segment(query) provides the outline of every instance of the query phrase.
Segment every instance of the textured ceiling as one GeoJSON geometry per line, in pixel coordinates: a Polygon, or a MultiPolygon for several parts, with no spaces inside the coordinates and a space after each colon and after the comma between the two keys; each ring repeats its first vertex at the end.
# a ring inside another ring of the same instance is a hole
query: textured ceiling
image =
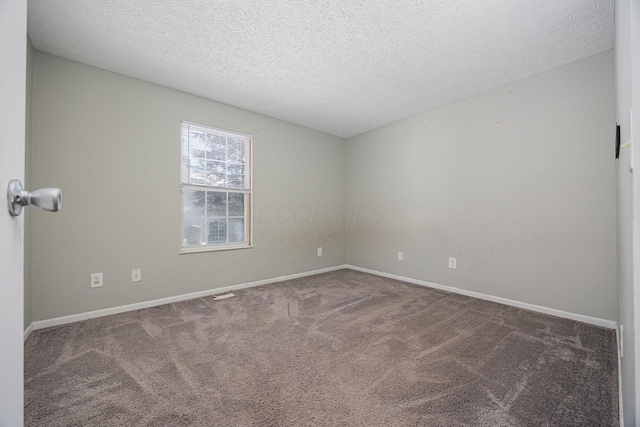
{"type": "Polygon", "coordinates": [[[341,136],[349,137],[422,111],[613,48],[613,0],[371,0],[220,0],[29,0],[28,33],[36,49],[341,136]]]}

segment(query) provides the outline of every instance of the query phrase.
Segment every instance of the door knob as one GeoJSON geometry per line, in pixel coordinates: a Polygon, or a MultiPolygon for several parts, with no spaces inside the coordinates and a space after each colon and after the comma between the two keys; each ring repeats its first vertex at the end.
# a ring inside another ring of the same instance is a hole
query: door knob
{"type": "Polygon", "coordinates": [[[47,211],[56,212],[61,209],[61,190],[58,188],[45,188],[36,190],[32,192],[25,191],[19,180],[14,179],[9,182],[7,193],[9,211],[12,216],[20,216],[23,206],[33,205],[47,211]]]}

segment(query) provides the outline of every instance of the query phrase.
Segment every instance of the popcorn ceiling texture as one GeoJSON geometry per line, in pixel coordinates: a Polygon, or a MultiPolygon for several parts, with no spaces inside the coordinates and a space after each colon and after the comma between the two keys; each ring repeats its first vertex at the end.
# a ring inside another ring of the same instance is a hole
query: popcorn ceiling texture
{"type": "Polygon", "coordinates": [[[408,116],[613,48],[614,2],[593,0],[443,1],[393,0],[291,0],[283,1],[231,0],[211,2],[204,0],[110,0],[29,0],[29,34],[35,49],[201,96],[347,138],[408,116]]]}

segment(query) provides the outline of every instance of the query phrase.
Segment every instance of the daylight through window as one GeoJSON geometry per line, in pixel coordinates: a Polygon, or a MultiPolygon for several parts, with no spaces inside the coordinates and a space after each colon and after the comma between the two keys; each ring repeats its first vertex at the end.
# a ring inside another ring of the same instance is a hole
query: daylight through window
{"type": "Polygon", "coordinates": [[[181,125],[181,155],[182,229],[182,252],[246,247],[250,246],[251,217],[250,213],[251,197],[251,136],[183,121],[181,125]]]}

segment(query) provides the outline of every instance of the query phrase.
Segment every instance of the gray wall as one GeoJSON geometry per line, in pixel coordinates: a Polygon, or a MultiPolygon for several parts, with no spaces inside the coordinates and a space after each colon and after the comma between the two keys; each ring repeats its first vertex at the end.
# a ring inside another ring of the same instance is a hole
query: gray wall
{"type": "Polygon", "coordinates": [[[616,215],[615,168],[613,145],[615,118],[614,63],[611,50],[415,116],[347,140],[346,197],[348,208],[364,213],[347,220],[347,264],[599,318],[617,320],[616,215]],[[458,270],[447,269],[448,257],[457,257],[458,270]],[[397,251],[404,251],[404,261],[397,261],[397,251]]]}
{"type": "Polygon", "coordinates": [[[344,199],[344,141],[339,138],[257,114],[36,51],[34,62],[31,187],[55,186],[63,189],[63,209],[57,215],[32,209],[31,261],[32,317],[34,321],[301,272],[344,264],[344,223],[338,213],[344,199]],[[252,134],[254,147],[254,248],[237,250],[178,255],[180,240],[179,132],[181,119],[252,134]],[[89,283],[92,272],[104,272],[104,288],[91,289],[89,283]],[[132,268],[142,268],[142,282],[130,282],[132,268]],[[316,247],[323,247],[324,255],[317,258],[316,247]]]}
{"type": "Polygon", "coordinates": [[[353,138],[344,140],[302,127],[36,51],[34,62],[32,187],[57,186],[63,188],[63,210],[56,215],[33,209],[31,243],[32,321],[339,265],[344,263],[577,313],[608,319],[617,319],[616,217],[615,168],[612,153],[612,135],[615,122],[613,52],[606,52],[415,116],[353,138]],[[180,233],[179,184],[179,121],[183,119],[252,134],[254,138],[254,249],[178,255],[180,233]],[[102,271],[105,275],[105,288],[89,289],[89,274],[102,271]],[[130,283],[130,269],[143,269],[143,282],[130,283]],[[449,256],[458,258],[458,270],[447,269],[449,256]],[[315,256],[318,246],[324,247],[324,257],[315,256]],[[397,251],[404,251],[405,261],[397,261],[397,251]]]}
{"type": "MultiPolygon", "coordinates": [[[[623,348],[621,362],[621,372],[624,418],[625,425],[636,425],[637,399],[637,378],[638,374],[635,360],[636,348],[635,332],[637,325],[635,319],[634,298],[638,298],[634,289],[634,276],[640,272],[640,266],[634,265],[634,250],[638,250],[638,230],[633,227],[634,220],[640,218],[640,209],[634,208],[634,193],[639,194],[637,171],[638,171],[639,147],[634,146],[636,178],[630,169],[631,148],[622,149],[617,166],[618,212],[618,257],[619,309],[618,313],[619,323],[624,328],[620,335],[623,348]]],[[[637,15],[640,8],[629,0],[616,0],[615,45],[616,85],[616,118],[621,130],[621,143],[631,140],[631,127],[629,113],[633,103],[632,93],[640,94],[640,83],[632,84],[632,62],[635,51],[632,47],[632,43],[640,43],[638,39],[632,42],[632,27],[639,31],[638,20],[631,19],[631,10],[633,6],[637,15]]]]}
{"type": "MultiPolygon", "coordinates": [[[[27,37],[26,70],[26,101],[25,124],[25,175],[24,184],[26,189],[31,190],[31,181],[29,172],[31,169],[31,108],[33,73],[34,48],[31,42],[27,37]]],[[[30,225],[31,209],[23,209],[24,221],[24,328],[26,329],[31,322],[31,247],[30,243],[31,237],[31,229],[30,225]]]]}

